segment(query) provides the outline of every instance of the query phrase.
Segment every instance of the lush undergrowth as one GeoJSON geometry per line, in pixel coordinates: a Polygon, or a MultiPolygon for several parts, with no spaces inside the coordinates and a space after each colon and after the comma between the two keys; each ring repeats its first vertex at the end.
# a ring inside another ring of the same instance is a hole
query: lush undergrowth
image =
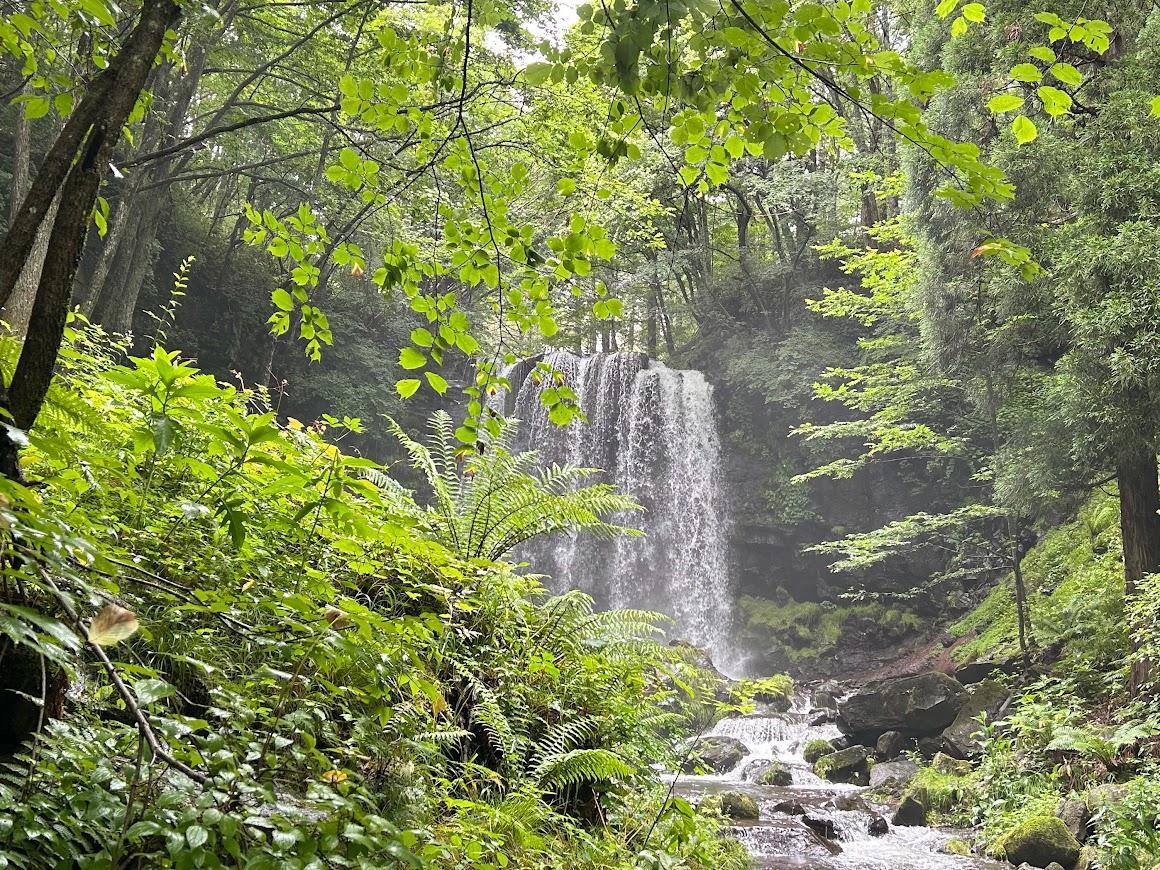
{"type": "MultiPolygon", "coordinates": [[[[1160,711],[1147,692],[1133,700],[1128,693],[1131,647],[1123,601],[1123,575],[1118,532],[1118,513],[1114,495],[1095,494],[1072,521],[1049,531],[1023,559],[1035,645],[1030,657],[1034,671],[1009,678],[1014,700],[999,720],[982,725],[983,753],[971,771],[923,767],[912,787],[939,822],[979,825],[977,845],[1000,857],[1010,838],[1059,813],[1082,819],[1091,816],[1086,857],[1096,866],[1118,870],[1153,867],[1160,859],[1160,838],[1156,833],[1160,800],[1160,767],[1155,740],[1160,731],[1160,711]]],[[[955,649],[962,659],[1015,657],[1019,652],[1010,583],[999,585],[978,609],[954,626],[955,633],[970,640],[955,649]]],[[[1143,601],[1152,600],[1156,578],[1151,578],[1143,601]]],[[[1135,624],[1156,626],[1156,621],[1136,620],[1135,624]]]]}
{"type": "Polygon", "coordinates": [[[341,451],[342,439],[363,429],[356,419],[280,426],[260,391],[222,385],[164,349],[120,364],[124,350],[89,327],[71,331],[62,370],[24,453],[28,486],[0,483],[0,657],[14,714],[0,741],[16,742],[43,722],[43,734],[19,747],[0,772],[0,866],[177,867],[719,867],[744,866],[740,848],[718,836],[717,823],[667,795],[652,769],[687,725],[684,687],[696,682],[684,650],[659,643],[655,615],[631,612],[596,613],[582,594],[547,597],[537,581],[500,560],[525,538],[565,527],[615,533],[603,518],[625,501],[604,487],[574,488],[584,475],[571,469],[540,474],[499,445],[481,457],[458,455],[446,421],[438,421],[432,446],[408,445],[434,491],[423,508],[381,466],[341,451]]]}

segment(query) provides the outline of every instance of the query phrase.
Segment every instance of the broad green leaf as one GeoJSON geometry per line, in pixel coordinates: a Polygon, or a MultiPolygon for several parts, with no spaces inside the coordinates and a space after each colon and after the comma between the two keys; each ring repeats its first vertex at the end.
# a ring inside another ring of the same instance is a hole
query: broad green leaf
{"type": "Polygon", "coordinates": [[[1045,111],[1051,116],[1056,117],[1067,114],[1071,110],[1073,103],[1072,97],[1066,92],[1050,86],[1042,86],[1037,89],[1038,95],[1043,102],[1045,111]]]}
{"type": "Polygon", "coordinates": [[[448,383],[443,377],[434,372],[426,371],[425,376],[429,384],[437,393],[441,395],[445,394],[448,388],[448,383]]]}
{"type": "Polygon", "coordinates": [[[976,23],[981,23],[985,21],[986,15],[986,10],[984,4],[977,2],[972,2],[965,5],[962,9],[961,14],[968,21],[976,23]]]}
{"type": "Polygon", "coordinates": [[[427,358],[420,352],[412,347],[406,347],[400,350],[399,359],[399,364],[406,369],[414,369],[421,368],[427,363],[427,358]]]}
{"type": "Polygon", "coordinates": [[[941,18],[946,18],[957,8],[958,0],[941,0],[936,7],[936,14],[941,18]]]}
{"type": "Polygon", "coordinates": [[[418,379],[403,379],[396,381],[395,386],[396,390],[401,397],[408,398],[414,394],[418,390],[422,382],[418,379]]]}
{"type": "Polygon", "coordinates": [[[1010,75],[1016,81],[1031,83],[1036,83],[1042,81],[1042,73],[1038,67],[1030,63],[1020,63],[1011,68],[1010,75]]]}
{"type": "Polygon", "coordinates": [[[1057,79],[1065,84],[1075,87],[1080,85],[1083,80],[1083,74],[1074,66],[1068,63],[1060,62],[1053,65],[1050,69],[1051,74],[1057,79]]]}
{"type": "Polygon", "coordinates": [[[1151,105],[1151,116],[1160,118],[1160,96],[1152,98],[1151,105]]]}
{"type": "Polygon", "coordinates": [[[290,294],[284,288],[279,288],[272,292],[271,298],[274,305],[281,311],[290,311],[294,308],[293,300],[290,294]]]}
{"type": "Polygon", "coordinates": [[[1057,59],[1057,55],[1053,49],[1047,46],[1036,46],[1029,49],[1029,54],[1033,57],[1047,63],[1055,63],[1057,59]]]}
{"type": "Polygon", "coordinates": [[[1016,110],[1022,107],[1026,100],[1021,96],[1011,93],[1004,93],[993,96],[987,103],[988,108],[995,114],[1016,110]]]}
{"type": "Polygon", "coordinates": [[[138,702],[142,705],[148,705],[162,699],[176,695],[176,689],[166,681],[159,679],[142,679],[135,682],[133,686],[138,702]]]}
{"type": "Polygon", "coordinates": [[[1017,143],[1022,145],[1031,142],[1037,137],[1038,133],[1036,126],[1026,115],[1020,115],[1013,122],[1012,127],[1017,143]]]}
{"type": "Polygon", "coordinates": [[[431,347],[434,343],[434,337],[428,329],[420,327],[412,330],[410,337],[413,344],[420,347],[431,347]]]}
{"type": "Polygon", "coordinates": [[[544,84],[552,73],[553,63],[537,62],[530,65],[524,70],[525,78],[529,84],[536,86],[544,84]]]}

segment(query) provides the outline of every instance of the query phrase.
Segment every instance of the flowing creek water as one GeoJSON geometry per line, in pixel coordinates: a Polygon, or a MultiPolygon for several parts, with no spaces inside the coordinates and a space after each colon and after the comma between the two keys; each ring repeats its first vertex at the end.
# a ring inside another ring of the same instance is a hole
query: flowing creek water
{"type": "Polygon", "coordinates": [[[889,833],[873,837],[868,829],[875,812],[889,819],[890,809],[866,797],[864,788],[827,782],[815,775],[801,753],[806,743],[813,738],[831,739],[840,735],[837,727],[829,723],[811,725],[819,711],[810,711],[807,698],[798,697],[789,713],[758,714],[721,720],[709,735],[738,738],[748,749],[748,755],[727,773],[716,775],[680,775],[674,791],[695,803],[712,794],[738,790],[752,797],[760,808],[759,820],[735,823],[732,832],[754,856],[754,867],[819,870],[1012,870],[1011,866],[979,858],[951,855],[940,851],[947,842],[962,833],[926,827],[889,826],[889,833]],[[792,786],[761,785],[752,781],[763,760],[785,763],[792,775],[792,786]],[[803,818],[774,808],[786,803],[797,803],[816,824],[832,823],[835,838],[825,842],[803,822],[803,818]]]}

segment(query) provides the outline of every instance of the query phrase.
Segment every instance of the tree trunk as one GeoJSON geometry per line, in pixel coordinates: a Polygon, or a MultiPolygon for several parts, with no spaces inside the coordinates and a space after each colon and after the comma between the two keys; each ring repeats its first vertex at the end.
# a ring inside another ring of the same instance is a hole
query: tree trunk
{"type": "MultiPolygon", "coordinates": [[[[1125,580],[1125,600],[1128,604],[1136,594],[1139,581],[1149,574],[1160,572],[1160,491],[1156,455],[1149,446],[1134,453],[1122,455],[1117,465],[1125,580]]],[[[1133,663],[1130,687],[1133,695],[1139,694],[1149,681],[1151,668],[1148,661],[1140,659],[1133,663]]],[[[1140,639],[1134,635],[1137,627],[1130,625],[1136,644],[1140,639]]]]}
{"type": "MultiPolygon", "coordinates": [[[[25,335],[42,268],[48,251],[49,236],[60,200],[58,195],[53,200],[36,235],[34,243],[16,281],[2,315],[14,335],[21,337],[25,335]]],[[[31,124],[25,116],[22,105],[15,106],[16,117],[13,138],[13,155],[9,210],[9,226],[15,225],[21,206],[31,186],[32,150],[31,124]]]]}
{"type": "MultiPolygon", "coordinates": [[[[176,22],[180,10],[173,0],[145,0],[136,26],[107,69],[90,86],[44,161],[14,225],[0,247],[0,283],[5,302],[16,279],[5,271],[5,265],[22,270],[45,207],[59,192],[61,204],[53,224],[49,244],[52,255],[46,260],[32,310],[27,336],[6,398],[16,427],[27,429],[34,424],[50,384],[64,330],[73,283],[98,192],[116,144],[139,97],[169,27],[176,22]],[[71,127],[78,118],[84,121],[83,135],[74,136],[71,127]],[[74,148],[62,154],[62,143],[74,142],[74,148]],[[58,163],[63,162],[68,172],[58,172],[58,163]],[[51,181],[63,177],[63,188],[51,181]]],[[[13,463],[0,460],[7,470],[13,463]]]]}

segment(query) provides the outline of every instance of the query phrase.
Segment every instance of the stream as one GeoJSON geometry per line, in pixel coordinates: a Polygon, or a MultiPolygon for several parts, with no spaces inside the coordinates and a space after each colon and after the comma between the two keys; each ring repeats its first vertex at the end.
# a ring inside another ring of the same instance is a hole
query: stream
{"type": "Polygon", "coordinates": [[[680,775],[674,791],[695,803],[714,793],[741,791],[753,798],[761,811],[759,820],[734,823],[730,832],[753,854],[755,868],[804,868],[814,870],[1012,870],[1011,865],[973,857],[961,857],[940,852],[945,843],[963,832],[924,827],[889,826],[888,833],[874,837],[867,830],[875,812],[889,820],[891,809],[866,797],[864,788],[827,782],[814,774],[801,751],[811,738],[833,739],[841,734],[834,724],[809,725],[821,711],[809,709],[808,697],[797,697],[790,712],[752,715],[721,720],[707,736],[735,737],[745,745],[750,753],[728,773],[713,775],[680,775]],[[792,786],[761,785],[750,781],[761,760],[779,761],[791,769],[792,786]],[[803,823],[801,815],[791,815],[774,808],[784,802],[797,803],[817,825],[832,824],[835,836],[827,843],[803,823]]]}

